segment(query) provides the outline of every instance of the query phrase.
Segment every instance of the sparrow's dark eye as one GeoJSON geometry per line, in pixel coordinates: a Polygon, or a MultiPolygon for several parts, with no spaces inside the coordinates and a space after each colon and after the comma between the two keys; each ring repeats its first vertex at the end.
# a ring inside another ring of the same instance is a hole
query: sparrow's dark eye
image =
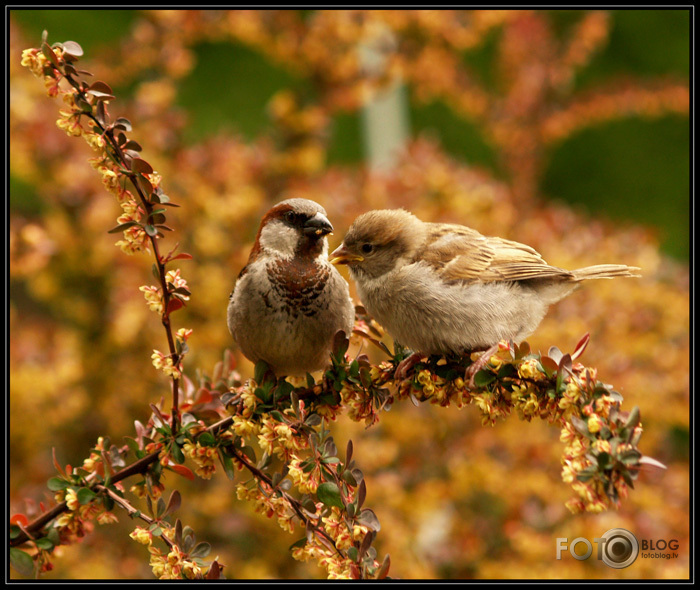
{"type": "Polygon", "coordinates": [[[366,243],[362,244],[361,249],[363,253],[368,254],[372,252],[373,250],[373,245],[369,243],[366,243]]]}
{"type": "Polygon", "coordinates": [[[300,215],[294,212],[290,211],[289,211],[285,213],[284,217],[286,222],[290,224],[295,225],[299,224],[300,220],[300,215]]]}

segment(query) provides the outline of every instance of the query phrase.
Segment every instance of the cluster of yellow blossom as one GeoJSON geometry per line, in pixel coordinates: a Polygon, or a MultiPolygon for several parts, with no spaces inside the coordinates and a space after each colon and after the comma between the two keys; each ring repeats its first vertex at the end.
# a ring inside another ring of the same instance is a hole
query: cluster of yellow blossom
{"type": "Polygon", "coordinates": [[[183,444],[183,451],[186,456],[190,458],[196,463],[197,467],[195,471],[197,475],[204,479],[210,479],[213,474],[216,470],[216,464],[215,462],[218,458],[218,452],[216,447],[207,446],[203,446],[198,443],[193,443],[188,441],[183,444]]]}
{"type": "MultiPolygon", "coordinates": [[[[616,422],[609,419],[611,408],[616,407],[616,401],[609,395],[602,395],[593,402],[588,402],[581,410],[586,419],[584,423],[591,435],[597,435],[592,439],[570,422],[564,423],[561,431],[560,440],[566,444],[562,460],[562,480],[570,484],[578,496],[565,504],[574,513],[585,511],[597,513],[618,505],[620,500],[628,496],[628,486],[622,473],[616,470],[612,471],[609,476],[610,480],[607,485],[601,478],[589,474],[585,471],[595,466],[590,456],[609,455],[622,455],[627,451],[633,451],[635,447],[631,443],[619,442],[614,449],[611,443],[617,430],[616,422]],[[609,485],[615,490],[615,496],[611,497],[609,485]],[[599,438],[604,434],[607,438],[599,438]]],[[[642,431],[641,425],[635,425],[630,434],[630,440],[638,439],[642,431]]]]}
{"type": "Polygon", "coordinates": [[[245,500],[252,501],[256,512],[264,515],[269,518],[276,517],[279,527],[291,534],[294,530],[294,524],[295,512],[291,505],[287,496],[279,491],[272,490],[265,482],[258,482],[256,486],[252,488],[243,483],[239,483],[236,488],[237,498],[240,500],[245,500]]]}
{"type": "Polygon", "coordinates": [[[353,535],[341,513],[339,508],[332,506],[329,516],[322,517],[323,528],[334,541],[336,547],[340,550],[347,550],[353,543],[353,535]]]}
{"type": "MultiPolygon", "coordinates": [[[[149,252],[149,240],[148,236],[143,228],[140,224],[140,220],[142,216],[142,208],[133,198],[120,202],[123,212],[117,219],[118,224],[131,224],[123,230],[123,240],[120,240],[115,243],[125,254],[131,255],[141,252],[149,252]]],[[[110,170],[105,169],[103,175],[103,181],[112,182],[113,177],[109,174],[110,170]]],[[[105,186],[109,188],[109,185],[105,182],[105,186]]]]}
{"type": "Polygon", "coordinates": [[[167,375],[175,379],[180,379],[181,375],[180,367],[176,367],[173,362],[171,355],[167,355],[160,351],[154,349],[151,357],[153,366],[157,369],[162,370],[167,375]]]}
{"type": "Polygon", "coordinates": [[[315,465],[313,469],[309,471],[305,470],[301,467],[302,460],[298,456],[292,455],[288,463],[288,474],[294,484],[300,493],[315,493],[319,484],[320,470],[319,465],[315,465]]]}
{"type": "Polygon", "coordinates": [[[91,452],[88,458],[84,459],[82,468],[89,473],[96,472],[101,475],[104,475],[103,460],[101,452],[105,450],[105,438],[100,435],[95,446],[91,452]]]}
{"type": "Polygon", "coordinates": [[[142,286],[138,288],[144,293],[144,296],[148,306],[151,311],[161,314],[163,310],[162,294],[160,289],[155,286],[142,286]]]}
{"type": "Polygon", "coordinates": [[[186,328],[179,328],[175,334],[176,340],[183,344],[187,342],[193,331],[192,329],[186,328]]]}
{"type": "Polygon", "coordinates": [[[183,550],[172,542],[175,537],[174,530],[161,524],[161,536],[165,538],[170,542],[169,551],[166,553],[153,545],[154,535],[150,530],[139,526],[135,528],[129,536],[136,541],[148,547],[150,555],[150,565],[155,576],[161,579],[196,579],[202,577],[202,567],[188,556],[183,550]]]}
{"type": "MultiPolygon", "coordinates": [[[[240,395],[242,403],[238,405],[228,432],[245,439],[254,440],[266,456],[276,456],[285,464],[284,479],[277,481],[274,476],[269,480],[257,476],[248,483],[239,483],[236,488],[238,499],[251,501],[256,512],[277,520],[279,527],[292,533],[297,520],[310,531],[303,545],[295,544],[292,553],[296,559],[307,560],[312,559],[327,570],[329,578],[358,578],[359,572],[358,565],[346,556],[351,546],[359,546],[370,531],[369,527],[337,505],[332,504],[333,500],[321,493],[320,485],[327,486],[323,493],[342,493],[344,503],[353,503],[358,484],[348,484],[340,474],[351,467],[343,466],[337,458],[326,455],[328,442],[318,430],[314,436],[321,434],[321,440],[311,445],[310,438],[314,431],[307,426],[305,420],[309,416],[307,400],[298,400],[286,409],[278,404],[278,409],[270,413],[256,411],[260,401],[255,392],[259,386],[252,379],[234,390],[240,395]],[[297,500],[287,491],[293,486],[305,499],[297,500]],[[330,488],[335,488],[336,492],[325,492],[330,488]]],[[[325,405],[313,403],[313,411],[319,413],[325,405]]]]}
{"type": "MultiPolygon", "coordinates": [[[[236,435],[242,438],[249,438],[257,435],[260,427],[259,423],[244,417],[241,415],[237,414],[233,416],[233,422],[230,429],[236,435]]],[[[249,408],[244,404],[243,412],[244,411],[249,408]]]]}
{"type": "MultiPolygon", "coordinates": [[[[49,65],[49,60],[41,50],[37,48],[31,48],[23,50],[21,58],[21,65],[28,68],[37,77],[43,78],[45,75],[44,69],[49,65]]],[[[54,53],[58,58],[62,57],[62,50],[59,48],[55,48],[54,53]]]]}
{"type": "MultiPolygon", "coordinates": [[[[180,288],[187,288],[187,283],[185,279],[180,276],[180,269],[175,269],[166,272],[166,283],[171,287],[170,290],[174,290],[180,288]]],[[[189,296],[185,295],[180,296],[185,300],[189,300],[189,296]]]]}
{"type": "Polygon", "coordinates": [[[58,532],[62,544],[68,544],[78,541],[94,529],[93,520],[101,524],[110,524],[117,521],[117,517],[97,502],[80,503],[76,489],[70,486],[66,489],[58,491],[53,495],[58,503],[65,501],[68,509],[57,518],[53,525],[58,532]]]}
{"type": "Polygon", "coordinates": [[[156,500],[161,497],[165,487],[162,482],[153,482],[148,485],[144,479],[143,481],[137,483],[130,487],[129,491],[140,498],[151,497],[151,499],[156,500]]]}
{"type": "Polygon", "coordinates": [[[275,455],[282,460],[287,460],[292,452],[308,448],[308,442],[306,437],[301,436],[288,424],[284,422],[280,422],[271,417],[267,416],[262,419],[262,425],[259,431],[258,438],[258,443],[261,449],[270,455],[275,455]]]}
{"type": "Polygon", "coordinates": [[[259,401],[255,394],[255,390],[257,386],[253,379],[251,379],[246,381],[243,387],[240,391],[240,395],[243,406],[240,416],[243,418],[250,418],[254,413],[259,401]]]}
{"type": "Polygon", "coordinates": [[[80,117],[78,112],[59,110],[60,117],[56,122],[57,126],[64,131],[67,135],[76,137],[83,135],[83,131],[84,131],[80,122],[80,117]]]}
{"type": "MultiPolygon", "coordinates": [[[[76,104],[77,89],[70,85],[66,91],[57,84],[62,77],[61,71],[38,49],[26,49],[22,56],[22,65],[26,66],[37,76],[44,77],[50,97],[61,95],[69,110],[60,110],[60,116],[56,123],[58,127],[71,136],[82,136],[94,151],[101,152],[101,156],[90,160],[91,165],[100,173],[103,184],[107,190],[117,196],[124,212],[118,218],[118,224],[131,224],[124,229],[124,239],[117,242],[117,246],[128,254],[149,250],[148,246],[149,238],[140,223],[143,213],[142,208],[138,205],[129,191],[124,188],[126,179],[118,165],[108,158],[104,151],[107,145],[104,135],[95,131],[93,126],[83,127],[80,120],[87,113],[76,104]]],[[[56,58],[56,63],[62,64],[64,54],[60,46],[51,49],[56,58]]],[[[160,177],[156,172],[147,176],[154,189],[160,185],[160,177]]]]}
{"type": "MultiPolygon", "coordinates": [[[[522,420],[541,419],[562,428],[561,439],[566,445],[562,459],[562,479],[572,487],[578,496],[566,504],[573,511],[601,512],[628,495],[623,465],[600,472],[587,456],[592,451],[611,454],[610,436],[615,435],[619,426],[610,416],[611,407],[619,408],[619,400],[607,389],[600,390],[596,381],[597,371],[577,363],[558,369],[559,377],[546,371],[539,356],[515,352],[507,342],[501,342],[496,353],[491,356],[484,369],[491,377],[487,384],[474,390],[467,389],[463,378],[464,370],[460,365],[450,366],[446,359],[423,358],[412,375],[396,384],[398,399],[407,398],[447,406],[453,403],[459,407],[473,403],[481,412],[483,425],[492,425],[515,411],[522,420]],[[580,432],[571,422],[584,416],[587,433],[580,432]],[[498,375],[507,376],[501,385],[498,375]]],[[[393,381],[396,364],[386,361],[370,368],[371,387],[365,387],[347,379],[342,382],[341,397],[350,417],[355,420],[377,421],[378,417],[371,393],[373,388],[382,388],[393,381]]],[[[636,426],[633,434],[638,440],[642,426],[636,426]]],[[[621,444],[615,449],[618,454],[625,450],[625,445],[621,444]]]]}
{"type": "Polygon", "coordinates": [[[354,579],[353,570],[356,566],[350,559],[342,556],[319,541],[315,533],[303,546],[297,546],[292,549],[292,557],[299,561],[308,561],[312,560],[318,563],[318,565],[326,569],[329,579],[354,579]]]}

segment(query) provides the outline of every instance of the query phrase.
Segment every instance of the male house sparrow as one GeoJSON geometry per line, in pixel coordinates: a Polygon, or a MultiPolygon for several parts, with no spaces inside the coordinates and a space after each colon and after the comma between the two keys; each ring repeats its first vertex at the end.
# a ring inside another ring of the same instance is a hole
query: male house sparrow
{"type": "Polygon", "coordinates": [[[328,362],[334,335],[340,330],[350,335],[354,321],[354,306],[350,298],[348,284],[328,260],[328,246],[326,237],[333,229],[322,206],[310,200],[294,198],[279,203],[270,209],[263,218],[246,266],[241,271],[229,300],[227,316],[228,328],[244,355],[254,363],[264,359],[277,376],[302,374],[323,368],[328,362]]]}
{"type": "Polygon", "coordinates": [[[571,271],[548,265],[534,249],[526,245],[497,237],[485,237],[475,230],[461,225],[423,222],[406,210],[374,210],[361,215],[353,222],[341,246],[331,254],[331,262],[348,265],[362,303],[369,312],[398,342],[416,352],[397,368],[397,378],[405,378],[407,370],[423,356],[431,354],[462,354],[468,351],[490,349],[467,371],[472,385],[474,373],[486,364],[501,340],[520,341],[536,330],[550,305],[570,294],[581,281],[589,279],[640,276],[633,273],[638,268],[621,265],[597,265],[571,271]]]}

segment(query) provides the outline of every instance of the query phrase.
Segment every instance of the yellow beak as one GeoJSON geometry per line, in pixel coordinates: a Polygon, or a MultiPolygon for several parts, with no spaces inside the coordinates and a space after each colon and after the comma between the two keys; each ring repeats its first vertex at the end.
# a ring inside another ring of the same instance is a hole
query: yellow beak
{"type": "Polygon", "coordinates": [[[332,264],[349,264],[355,262],[361,262],[365,259],[362,256],[354,254],[348,251],[343,244],[331,253],[329,258],[332,264]]]}

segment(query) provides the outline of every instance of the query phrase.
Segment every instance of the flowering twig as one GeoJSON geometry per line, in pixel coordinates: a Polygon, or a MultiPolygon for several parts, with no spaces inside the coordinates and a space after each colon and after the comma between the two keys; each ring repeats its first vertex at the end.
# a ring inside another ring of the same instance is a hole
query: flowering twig
{"type": "Polygon", "coordinates": [[[174,337],[170,314],[182,307],[189,298],[190,293],[178,270],[166,271],[166,265],[173,260],[190,258],[189,254],[172,251],[165,256],[161,254],[158,241],[170,229],[166,224],[166,207],[176,207],[160,187],[161,178],[145,160],[138,156],[142,146],[125,135],[131,131],[131,123],[121,116],[112,121],[107,105],[114,98],[111,88],[105,82],[97,81],[89,85],[82,79],[90,73],[76,69],[75,64],[84,52],[77,43],[70,41],[49,46],[44,33],[41,49],[26,49],[22,55],[22,64],[30,68],[35,75],[44,78],[49,96],[61,96],[70,109],[62,112],[57,124],[71,136],[82,136],[99,155],[90,162],[101,175],[104,186],[117,197],[123,210],[119,223],[110,233],[123,232],[124,239],[116,243],[126,254],[152,250],[155,258],[154,271],[160,287],[142,287],[150,308],[160,313],[166,336],[169,352],[167,356],[155,351],[153,357],[154,365],[170,375],[172,384],[172,402],[171,429],[174,434],[178,428],[179,386],[182,358],[186,351],[185,341],[190,331],[180,331],[174,337]],[[66,90],[60,84],[64,79],[70,87],[66,90]],[[83,119],[89,120],[90,126],[83,126],[83,119]]]}

